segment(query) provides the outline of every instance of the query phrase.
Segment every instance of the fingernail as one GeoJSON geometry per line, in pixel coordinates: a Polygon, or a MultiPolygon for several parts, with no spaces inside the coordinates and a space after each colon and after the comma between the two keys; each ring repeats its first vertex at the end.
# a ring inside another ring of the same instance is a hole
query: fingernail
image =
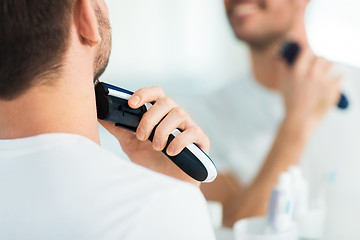
{"type": "Polygon", "coordinates": [[[160,143],[161,142],[157,139],[154,139],[153,144],[154,149],[158,151],[162,150],[159,148],[161,148],[160,143]]]}
{"type": "Polygon", "coordinates": [[[146,133],[144,129],[141,128],[137,130],[137,136],[139,140],[143,141],[147,140],[145,139],[146,137],[146,133]]]}
{"type": "Polygon", "coordinates": [[[129,104],[133,106],[137,106],[140,102],[141,100],[139,96],[132,96],[130,100],[129,99],[129,104]]]}
{"type": "Polygon", "coordinates": [[[171,156],[174,156],[175,150],[173,146],[169,146],[167,150],[167,154],[171,156]]]}

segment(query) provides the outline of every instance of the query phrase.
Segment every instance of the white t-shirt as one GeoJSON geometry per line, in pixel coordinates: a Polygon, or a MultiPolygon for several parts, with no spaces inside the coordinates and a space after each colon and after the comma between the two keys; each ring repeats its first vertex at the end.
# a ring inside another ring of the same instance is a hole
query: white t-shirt
{"type": "Polygon", "coordinates": [[[206,203],[201,193],[196,187],[156,173],[118,158],[87,139],[80,136],[68,134],[46,134],[28,138],[12,140],[0,140],[0,239],[60,239],[112,239],[167,239],[214,239],[214,235],[208,215],[206,203]]]}
{"type": "MultiPolygon", "coordinates": [[[[310,200],[314,202],[326,191],[327,212],[326,239],[360,239],[360,228],[356,227],[360,214],[360,180],[358,179],[360,168],[360,71],[352,67],[336,64],[334,69],[343,75],[342,91],[346,94],[351,106],[345,111],[334,108],[327,115],[314,133],[302,157],[301,164],[305,175],[310,184],[310,200]],[[338,176],[333,184],[325,183],[333,171],[338,176]]],[[[279,127],[284,117],[285,112],[282,98],[279,94],[264,87],[257,82],[252,75],[248,74],[215,93],[208,96],[203,96],[195,105],[193,97],[190,104],[185,101],[181,105],[188,105],[187,110],[209,136],[212,143],[211,155],[219,170],[228,170],[236,173],[242,182],[249,183],[256,175],[260,169],[271,147],[279,127]]]]}

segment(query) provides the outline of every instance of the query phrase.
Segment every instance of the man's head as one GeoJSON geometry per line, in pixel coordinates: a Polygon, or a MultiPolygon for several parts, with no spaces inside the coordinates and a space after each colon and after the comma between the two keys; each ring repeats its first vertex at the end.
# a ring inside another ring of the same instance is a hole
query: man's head
{"type": "Polygon", "coordinates": [[[239,39],[248,43],[252,48],[259,49],[263,49],[277,41],[287,36],[293,29],[293,28],[299,24],[303,24],[303,20],[305,8],[309,0],[225,0],[225,4],[229,20],[236,35],[239,39]]]}
{"type": "Polygon", "coordinates": [[[104,0],[1,0],[0,7],[0,100],[12,100],[19,96],[34,86],[41,84],[53,85],[63,74],[63,65],[67,55],[69,46],[71,43],[71,26],[75,26],[78,30],[79,34],[78,38],[83,44],[94,48],[94,78],[102,74],[106,67],[110,55],[111,43],[110,25],[106,11],[106,6],[104,0]],[[97,31],[101,38],[99,41],[91,41],[91,37],[95,34],[92,26],[98,26],[97,31]],[[91,12],[93,8],[97,22],[92,21],[91,12]],[[87,24],[93,22],[94,24],[87,24]]]}

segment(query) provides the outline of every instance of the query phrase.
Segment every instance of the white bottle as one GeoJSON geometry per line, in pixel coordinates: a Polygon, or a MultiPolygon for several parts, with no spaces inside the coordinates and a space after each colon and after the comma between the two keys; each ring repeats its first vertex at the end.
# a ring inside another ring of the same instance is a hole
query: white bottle
{"type": "Polygon", "coordinates": [[[300,217],[308,212],[309,208],[309,187],[307,182],[304,178],[301,171],[300,167],[296,166],[292,166],[289,168],[289,172],[291,176],[292,180],[294,199],[294,221],[298,221],[300,217]]]}
{"type": "Polygon", "coordinates": [[[268,218],[268,222],[269,228],[272,232],[277,233],[288,231],[292,227],[293,223],[293,205],[294,201],[293,199],[292,182],[291,175],[287,172],[280,174],[277,186],[275,186],[272,192],[269,208],[268,218]]]}

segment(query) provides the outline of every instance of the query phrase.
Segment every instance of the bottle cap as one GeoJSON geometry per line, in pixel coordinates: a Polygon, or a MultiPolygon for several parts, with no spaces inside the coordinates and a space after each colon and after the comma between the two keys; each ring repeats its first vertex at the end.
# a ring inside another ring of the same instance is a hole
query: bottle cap
{"type": "Polygon", "coordinates": [[[277,188],[280,189],[286,189],[291,188],[292,181],[290,173],[286,172],[283,172],[279,177],[278,184],[277,188]]]}

